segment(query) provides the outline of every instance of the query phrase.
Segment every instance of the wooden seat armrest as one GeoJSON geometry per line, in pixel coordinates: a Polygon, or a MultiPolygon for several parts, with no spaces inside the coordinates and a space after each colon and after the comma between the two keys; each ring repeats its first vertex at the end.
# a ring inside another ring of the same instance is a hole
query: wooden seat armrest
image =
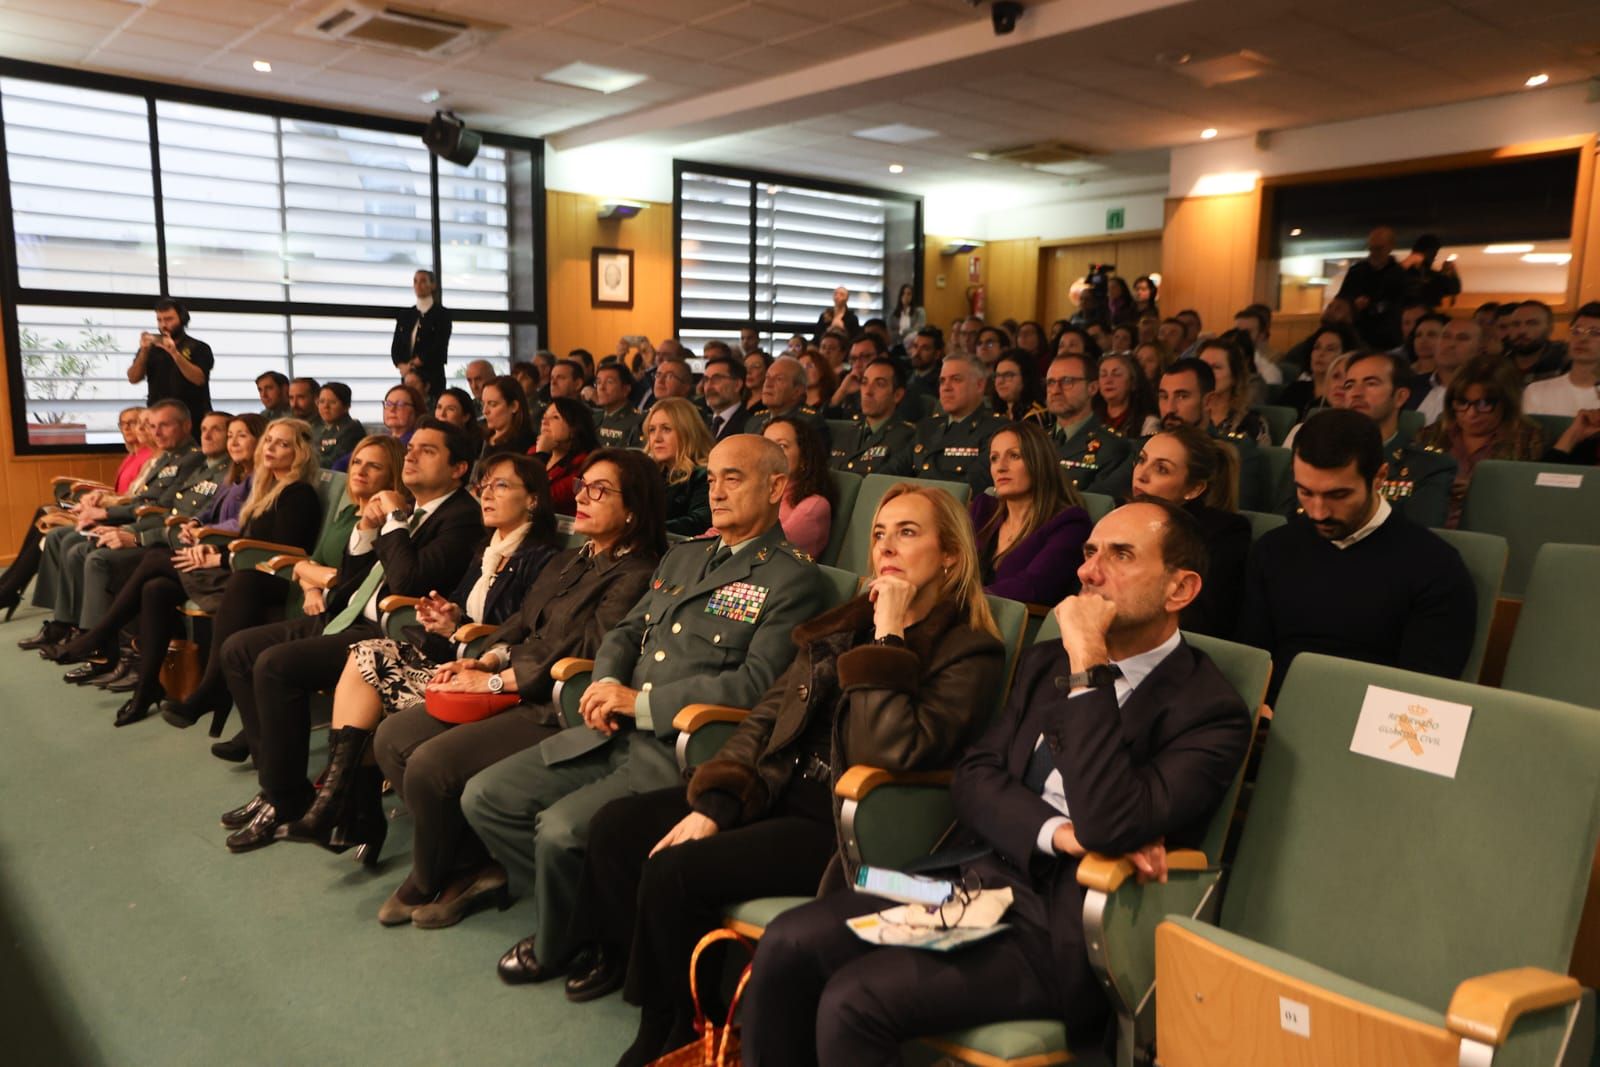
{"type": "Polygon", "coordinates": [[[899,785],[949,786],[954,772],[946,770],[919,772],[894,772],[865,765],[855,765],[848,768],[836,783],[835,794],[842,799],[860,802],[873,790],[881,786],[899,785]]]}
{"type": "Polygon", "coordinates": [[[291,569],[297,564],[308,557],[298,553],[290,554],[275,555],[264,561],[257,563],[255,569],[264,573],[275,574],[286,569],[291,569]]]}
{"type": "Polygon", "coordinates": [[[169,509],[161,507],[157,505],[146,505],[135,508],[133,514],[137,517],[141,518],[153,515],[163,515],[168,513],[169,509]]]}
{"type": "Polygon", "coordinates": [[[593,671],[594,660],[574,657],[566,657],[557,661],[551,669],[551,678],[556,681],[567,681],[581,673],[593,671]]]}
{"type": "Polygon", "coordinates": [[[190,517],[181,515],[170,515],[164,520],[163,525],[168,528],[176,527],[190,521],[190,517]]]}
{"type": "Polygon", "coordinates": [[[1524,967],[1504,970],[1467,979],[1458,985],[1451,999],[1447,1013],[1447,1028],[1461,1037],[1499,1047],[1506,1041],[1517,1021],[1524,1014],[1573,1003],[1579,999],[1583,988],[1575,978],[1534,967],[1524,967]]]}
{"type": "Polygon", "coordinates": [[[282,550],[290,547],[261,542],[253,544],[246,539],[238,539],[237,531],[214,527],[202,527],[195,532],[195,537],[197,542],[213,539],[226,539],[231,552],[234,544],[243,541],[246,547],[262,547],[272,551],[282,550]]]}
{"type": "Polygon", "coordinates": [[[334,587],[339,572],[335,571],[311,581],[312,585],[325,591],[334,587]]]}
{"type": "Polygon", "coordinates": [[[73,475],[59,475],[53,477],[51,481],[52,486],[68,485],[71,491],[90,490],[115,491],[114,487],[93,479],[86,479],[73,475]]]}
{"type": "Polygon", "coordinates": [[[680,733],[691,734],[706,725],[713,723],[740,724],[750,715],[749,709],[704,703],[685,705],[676,715],[673,720],[673,728],[680,733]]]}
{"type": "Polygon", "coordinates": [[[1054,606],[1049,604],[1029,603],[1024,604],[1029,616],[1033,618],[1043,619],[1048,617],[1054,611],[1054,606]]]}
{"type": "Polygon", "coordinates": [[[379,610],[384,613],[391,613],[407,607],[415,609],[421,602],[422,598],[397,595],[389,595],[380,600],[378,604],[379,610]]]}
{"type": "MultiPolygon", "coordinates": [[[[1132,861],[1125,857],[1111,857],[1091,852],[1081,857],[1077,870],[1077,881],[1083,887],[1108,894],[1113,893],[1129,878],[1135,876],[1136,869],[1132,861]]],[[[1167,852],[1167,864],[1169,871],[1178,870],[1199,871],[1207,869],[1209,862],[1202,851],[1190,849],[1177,849],[1167,852]]]]}
{"type": "MultiPolygon", "coordinates": [[[[297,546],[271,542],[255,539],[234,537],[228,544],[229,552],[252,551],[270,552],[274,558],[293,557],[294,562],[307,557],[305,551],[297,546]]],[[[224,531],[209,529],[200,531],[200,535],[225,533],[224,531]]]]}
{"type": "Polygon", "coordinates": [[[458,628],[452,636],[451,640],[458,644],[470,643],[493,634],[499,628],[494,625],[486,623],[468,623],[458,628]]]}

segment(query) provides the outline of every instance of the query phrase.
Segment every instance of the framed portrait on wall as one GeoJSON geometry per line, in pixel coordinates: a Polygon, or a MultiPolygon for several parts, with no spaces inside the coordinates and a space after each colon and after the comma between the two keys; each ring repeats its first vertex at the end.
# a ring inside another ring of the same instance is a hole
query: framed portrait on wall
{"type": "Polygon", "coordinates": [[[593,247],[591,257],[591,306],[597,308],[633,309],[634,255],[632,250],[593,247]]]}

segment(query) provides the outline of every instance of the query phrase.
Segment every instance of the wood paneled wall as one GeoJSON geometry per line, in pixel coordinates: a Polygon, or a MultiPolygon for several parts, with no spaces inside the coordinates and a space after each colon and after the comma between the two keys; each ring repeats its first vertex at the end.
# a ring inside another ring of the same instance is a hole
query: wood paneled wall
{"type": "Polygon", "coordinates": [[[1037,318],[1047,326],[1056,319],[1069,318],[1076,310],[1068,292],[1072,283],[1084,277],[1091,264],[1114,264],[1116,273],[1131,285],[1135,278],[1162,270],[1162,238],[1158,234],[1123,238],[1111,238],[1046,245],[1038,251],[1038,275],[1041,280],[1037,311],[1037,318]]]}
{"type": "Polygon", "coordinates": [[[673,205],[655,202],[633,219],[600,221],[597,217],[598,198],[576,193],[549,191],[547,197],[548,348],[560,354],[578,346],[588,348],[598,358],[614,351],[618,338],[626,334],[643,334],[655,341],[672,335],[674,324],[673,291],[673,205]],[[630,310],[592,308],[591,303],[591,250],[596,247],[624,248],[634,251],[634,307],[630,310]]]}
{"type": "Polygon", "coordinates": [[[985,318],[991,322],[1001,322],[1009,318],[1021,321],[1035,318],[1038,314],[1040,287],[1039,239],[1017,239],[991,242],[985,248],[989,261],[987,269],[985,318]]]}
{"type": "Polygon", "coordinates": [[[984,284],[990,257],[987,246],[972,253],[946,257],[942,253],[942,248],[954,238],[929,235],[924,236],[924,306],[928,322],[947,332],[951,321],[958,316],[965,317],[968,313],[967,288],[972,284],[984,284]],[[978,256],[979,274],[977,283],[969,282],[969,269],[973,255],[978,256]],[[945,281],[942,289],[939,285],[941,275],[945,281]]]}
{"type": "Polygon", "coordinates": [[[1231,328],[1233,312],[1256,299],[1257,251],[1261,200],[1259,190],[1243,194],[1168,200],[1166,207],[1167,223],[1162,244],[1162,284],[1159,303],[1165,316],[1187,308],[1198,310],[1205,330],[1216,331],[1221,323],[1231,328]]]}

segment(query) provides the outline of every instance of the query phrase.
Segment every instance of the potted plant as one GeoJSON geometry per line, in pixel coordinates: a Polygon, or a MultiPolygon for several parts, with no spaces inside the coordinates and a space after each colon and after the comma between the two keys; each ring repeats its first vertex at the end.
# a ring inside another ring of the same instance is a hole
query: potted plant
{"type": "Polygon", "coordinates": [[[29,414],[27,428],[29,443],[47,445],[86,444],[86,423],[72,421],[71,403],[97,392],[89,377],[117,346],[113,335],[87,318],[74,342],[61,337],[47,342],[38,331],[25,327],[19,330],[20,349],[29,414]]]}

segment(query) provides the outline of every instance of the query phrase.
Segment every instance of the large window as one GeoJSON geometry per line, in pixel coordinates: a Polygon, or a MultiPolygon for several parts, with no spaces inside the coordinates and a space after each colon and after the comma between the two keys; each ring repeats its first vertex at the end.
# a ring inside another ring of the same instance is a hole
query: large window
{"type": "Polygon", "coordinates": [[[727,339],[746,324],[755,324],[769,352],[796,331],[811,335],[838,285],[850,290],[849,305],[861,321],[881,316],[901,284],[911,284],[921,300],[921,199],[910,195],[812,182],[799,178],[681,162],[675,165],[678,251],[677,322],[680,337],[696,347],[713,338],[727,339]]]}
{"type": "Polygon", "coordinates": [[[382,391],[398,378],[389,356],[395,310],[411,302],[410,281],[416,269],[434,269],[455,319],[448,373],[459,380],[468,361],[486,357],[503,370],[513,356],[530,357],[542,333],[542,146],[537,141],[489,136],[471,166],[434,159],[420,142],[420,126],[119,79],[82,75],[0,60],[0,228],[4,315],[17,442],[24,452],[117,443],[116,412],[145,397],[145,386],[126,382],[127,367],[162,293],[181,299],[193,314],[190,331],[216,351],[210,394],[218,409],[259,410],[253,379],[265,370],[347,382],[354,392],[356,417],[380,427],[382,391]]]}

